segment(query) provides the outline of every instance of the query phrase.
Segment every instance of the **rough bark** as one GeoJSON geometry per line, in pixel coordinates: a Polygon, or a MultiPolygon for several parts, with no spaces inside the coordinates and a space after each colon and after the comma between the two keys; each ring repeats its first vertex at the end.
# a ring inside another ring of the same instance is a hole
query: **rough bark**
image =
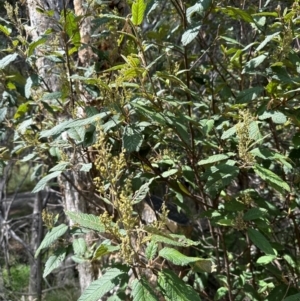
{"type": "MultiPolygon", "coordinates": [[[[26,29],[35,41],[38,37],[50,28],[56,28],[55,19],[58,19],[60,10],[66,5],[68,1],[52,0],[40,0],[39,3],[35,0],[27,0],[30,22],[31,26],[26,29]],[[54,19],[48,18],[36,11],[37,5],[42,6],[45,10],[50,9],[55,11],[54,19]]],[[[63,194],[64,207],[65,211],[86,212],[86,201],[83,197],[78,188],[82,181],[76,171],[74,171],[65,173],[66,177],[61,177],[59,180],[63,194]]],[[[51,92],[60,91],[61,87],[60,75],[60,70],[56,69],[54,64],[41,56],[37,62],[37,68],[42,79],[43,79],[46,90],[50,90],[51,92]]],[[[89,285],[92,280],[92,276],[88,264],[81,264],[78,268],[81,290],[83,290],[89,285]]],[[[72,158],[73,154],[69,153],[70,157],[73,162],[77,162],[77,158],[72,158]]],[[[61,116],[62,120],[65,116],[61,116]]]]}

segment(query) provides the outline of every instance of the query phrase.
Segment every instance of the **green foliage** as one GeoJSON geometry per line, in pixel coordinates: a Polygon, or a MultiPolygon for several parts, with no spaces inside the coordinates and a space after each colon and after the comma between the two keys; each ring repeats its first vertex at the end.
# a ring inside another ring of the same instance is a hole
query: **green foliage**
{"type": "MultiPolygon", "coordinates": [[[[300,239],[298,231],[300,195],[299,176],[300,166],[299,111],[300,72],[299,45],[299,0],[284,9],[267,1],[264,7],[257,7],[258,3],[245,3],[243,9],[231,1],[150,1],[136,0],[131,3],[131,18],[120,17],[103,4],[92,3],[86,15],[93,18],[91,38],[86,46],[81,39],[79,17],[69,10],[62,12],[55,28],[34,41],[22,43],[23,54],[31,71],[30,75],[9,68],[20,57],[13,43],[0,60],[0,69],[5,79],[3,98],[0,104],[0,121],[4,129],[14,128],[16,148],[10,153],[36,165],[33,177],[38,180],[33,192],[41,191],[58,177],[70,180],[74,191],[92,203],[87,208],[97,207],[98,213],[66,211],[66,215],[72,222],[72,227],[62,224],[49,230],[36,253],[49,248],[55,249],[46,260],[44,278],[58,266],[71,249],[75,263],[88,262],[101,265],[105,272],[84,291],[79,300],[94,300],[111,295],[112,300],[131,298],[135,300],[224,300],[293,300],[299,298],[299,272],[300,239]],[[39,50],[45,56],[61,86],[44,88],[43,75],[36,66],[39,50]],[[79,67],[75,59],[83,49],[93,51],[93,63],[79,67]],[[14,108],[11,124],[6,122],[10,107],[14,108]],[[84,236],[94,236],[92,245],[84,236]],[[65,38],[59,45],[55,44],[63,34],[65,38]]],[[[7,38],[14,36],[3,21],[0,29],[7,38]]],[[[6,161],[4,148],[0,158],[3,165],[6,161]]]]}
{"type": "Polygon", "coordinates": [[[10,288],[9,289],[9,290],[14,291],[19,291],[19,292],[27,288],[27,287],[29,283],[30,267],[28,265],[18,264],[10,268],[10,279],[8,273],[6,269],[3,269],[3,277],[4,285],[10,288]]]}

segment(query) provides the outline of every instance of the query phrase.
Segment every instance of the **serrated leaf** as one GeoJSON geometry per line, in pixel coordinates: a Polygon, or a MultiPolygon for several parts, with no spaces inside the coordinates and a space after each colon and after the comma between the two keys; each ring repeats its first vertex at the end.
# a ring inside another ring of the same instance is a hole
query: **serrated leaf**
{"type": "Polygon", "coordinates": [[[158,299],[150,285],[144,277],[141,277],[139,280],[137,279],[134,280],[132,284],[132,290],[131,294],[133,298],[133,301],[156,301],[160,300],[158,299]]]}
{"type": "Polygon", "coordinates": [[[146,226],[145,229],[147,232],[151,233],[151,240],[154,242],[159,242],[171,245],[176,246],[186,247],[199,245],[199,241],[194,241],[187,238],[183,235],[171,234],[167,234],[162,231],[161,231],[156,228],[150,226],[146,226]]]}
{"type": "Polygon", "coordinates": [[[0,69],[3,69],[16,59],[18,56],[18,54],[16,53],[12,54],[6,56],[0,60],[0,69]]]}
{"type": "Polygon", "coordinates": [[[148,260],[153,260],[157,252],[158,246],[156,242],[152,241],[147,245],[147,247],[145,251],[145,255],[148,260]]]}
{"type": "Polygon", "coordinates": [[[191,301],[191,300],[195,301],[199,301],[201,300],[199,296],[192,287],[179,278],[173,271],[166,269],[158,273],[158,284],[164,297],[165,297],[167,301],[191,301]]]}
{"type": "Polygon", "coordinates": [[[264,235],[259,232],[258,230],[254,229],[248,228],[247,232],[251,241],[253,242],[255,246],[256,246],[264,252],[269,255],[276,255],[271,245],[264,235]]]}
{"type": "Polygon", "coordinates": [[[107,293],[119,284],[119,277],[124,274],[126,274],[122,270],[115,268],[111,268],[110,270],[109,268],[101,278],[97,280],[92,282],[84,291],[78,300],[79,301],[97,301],[107,293]]]}
{"type": "Polygon", "coordinates": [[[35,193],[44,189],[46,186],[49,180],[50,180],[57,177],[58,176],[63,172],[61,171],[57,171],[53,172],[49,174],[40,180],[36,185],[32,191],[32,193],[35,193]]]}
{"type": "Polygon", "coordinates": [[[226,154],[219,154],[213,155],[206,159],[201,160],[196,164],[201,165],[209,164],[221,161],[227,159],[231,156],[235,155],[235,153],[230,153],[226,154]]]}
{"type": "Polygon", "coordinates": [[[182,45],[185,46],[192,42],[197,36],[199,33],[201,26],[202,25],[199,25],[195,27],[190,29],[186,30],[182,36],[181,41],[182,45]]]}
{"type": "Polygon", "coordinates": [[[264,90],[264,87],[260,86],[256,86],[258,87],[253,87],[242,91],[238,94],[236,98],[238,104],[239,103],[247,103],[254,100],[258,100],[257,99],[264,90]]]}
{"type": "Polygon", "coordinates": [[[47,233],[38,249],[36,250],[35,257],[36,258],[39,254],[41,250],[48,247],[60,237],[64,235],[68,229],[68,226],[64,224],[62,224],[58,226],[53,228],[47,233]]]}
{"type": "Polygon", "coordinates": [[[52,271],[60,266],[61,262],[65,259],[66,253],[66,251],[64,250],[59,251],[61,252],[56,252],[55,254],[50,256],[46,262],[44,271],[43,276],[43,278],[47,277],[52,271]]]}
{"type": "Polygon", "coordinates": [[[146,9],[146,2],[145,4],[144,0],[136,0],[132,5],[132,18],[131,18],[133,25],[137,26],[141,24],[143,22],[144,14],[144,13],[146,9]]]}
{"type": "Polygon", "coordinates": [[[249,138],[250,138],[256,142],[254,143],[260,143],[258,142],[262,140],[262,136],[260,132],[259,125],[258,127],[259,122],[255,121],[252,121],[249,126],[249,138]]]}
{"type": "Polygon", "coordinates": [[[122,138],[123,148],[128,152],[139,151],[144,139],[144,137],[141,132],[137,129],[129,126],[126,126],[124,130],[123,136],[122,138]]]}
{"type": "Polygon", "coordinates": [[[274,188],[280,191],[281,190],[283,189],[289,192],[290,190],[290,189],[289,185],[285,182],[276,174],[270,170],[262,167],[257,164],[253,167],[253,168],[256,174],[261,177],[261,178],[267,182],[274,188]]]}
{"type": "Polygon", "coordinates": [[[257,259],[256,263],[261,265],[265,265],[270,263],[271,262],[275,259],[276,259],[276,256],[274,255],[264,255],[266,256],[262,256],[257,259]]]}
{"type": "Polygon", "coordinates": [[[234,126],[230,128],[224,132],[223,133],[221,137],[222,140],[224,140],[232,136],[236,133],[236,127],[234,126]]]}
{"type": "Polygon", "coordinates": [[[133,197],[133,203],[136,204],[140,202],[145,199],[149,191],[149,187],[153,180],[151,180],[148,182],[143,184],[135,193],[133,197]]]}
{"type": "Polygon", "coordinates": [[[87,249],[87,246],[85,240],[81,237],[77,239],[74,239],[72,244],[75,255],[80,256],[84,255],[87,249]]]}
{"type": "Polygon", "coordinates": [[[274,123],[278,124],[282,124],[286,123],[287,119],[287,117],[282,113],[278,111],[266,111],[261,115],[259,117],[260,120],[264,120],[270,118],[271,118],[274,123]]]}
{"type": "Polygon", "coordinates": [[[201,260],[201,258],[194,257],[190,257],[185,255],[181,253],[177,250],[172,248],[165,247],[159,251],[159,256],[160,256],[170,261],[174,264],[183,266],[201,260]]]}
{"type": "Polygon", "coordinates": [[[104,226],[100,221],[99,217],[95,216],[95,215],[78,212],[65,211],[66,215],[75,223],[78,224],[83,227],[86,228],[100,232],[104,232],[105,230],[104,226]]]}
{"type": "Polygon", "coordinates": [[[266,209],[258,208],[252,208],[248,210],[244,215],[243,219],[246,221],[254,220],[259,218],[265,215],[267,211],[266,209]]]}

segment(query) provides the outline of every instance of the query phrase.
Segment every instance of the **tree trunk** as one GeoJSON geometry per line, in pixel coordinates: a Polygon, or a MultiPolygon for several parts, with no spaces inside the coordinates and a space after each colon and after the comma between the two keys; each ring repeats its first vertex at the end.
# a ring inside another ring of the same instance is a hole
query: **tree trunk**
{"type": "MultiPolygon", "coordinates": [[[[64,206],[64,210],[69,211],[82,212],[86,212],[86,201],[80,193],[80,189],[79,189],[81,182],[80,175],[75,171],[71,171],[69,172],[65,172],[65,177],[63,176],[59,179],[60,187],[63,194],[64,206]]],[[[29,16],[31,24],[27,31],[32,37],[34,41],[49,28],[56,28],[55,20],[49,18],[37,12],[37,0],[27,0],[29,16]]],[[[46,90],[50,90],[49,92],[61,91],[61,82],[59,77],[61,70],[56,70],[54,64],[42,56],[37,62],[37,69],[40,73],[39,74],[44,81],[46,90]]],[[[59,19],[60,11],[68,1],[54,0],[40,0],[38,4],[46,10],[55,10],[54,18],[59,19]]],[[[89,264],[82,264],[78,266],[80,287],[82,291],[89,285],[92,280],[92,277],[89,264]]],[[[73,154],[70,151],[68,154],[71,162],[73,154]]],[[[73,162],[79,162],[76,157],[73,162]]],[[[64,115],[60,117],[63,119],[64,115]]]]}
{"type": "MultiPolygon", "coordinates": [[[[41,215],[43,203],[42,194],[42,190],[36,194],[36,196],[34,204],[32,224],[31,231],[31,248],[33,255],[42,241],[43,234],[42,217],[41,215]]],[[[31,257],[30,260],[30,268],[29,291],[29,301],[37,300],[35,301],[41,301],[42,295],[42,272],[41,257],[41,253],[37,258],[31,257]]]]}

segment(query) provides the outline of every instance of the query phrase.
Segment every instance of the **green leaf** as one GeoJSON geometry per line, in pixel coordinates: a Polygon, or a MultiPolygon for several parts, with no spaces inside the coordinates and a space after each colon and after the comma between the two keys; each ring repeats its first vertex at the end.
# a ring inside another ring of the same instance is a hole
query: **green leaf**
{"type": "Polygon", "coordinates": [[[2,107],[4,108],[0,108],[0,123],[2,123],[5,119],[8,109],[7,107],[2,107]]]}
{"type": "Polygon", "coordinates": [[[83,163],[85,164],[81,164],[81,166],[80,171],[89,172],[92,167],[92,163],[83,163]]]}
{"type": "Polygon", "coordinates": [[[135,279],[132,283],[132,290],[131,294],[133,298],[133,301],[156,301],[160,300],[158,299],[150,285],[144,277],[139,278],[141,279],[135,279]]]}
{"type": "Polygon", "coordinates": [[[43,37],[39,37],[38,39],[30,43],[27,51],[27,55],[28,57],[32,55],[34,51],[38,46],[46,43],[47,42],[47,38],[43,37]]]}
{"type": "Polygon", "coordinates": [[[286,254],[284,255],[283,256],[284,260],[293,268],[296,269],[297,267],[297,263],[295,261],[290,255],[286,254]]]}
{"type": "Polygon", "coordinates": [[[282,301],[299,301],[300,299],[300,293],[296,294],[289,296],[282,301]]]}
{"type": "Polygon", "coordinates": [[[143,1],[145,0],[136,0],[132,5],[132,16],[131,20],[133,24],[133,25],[137,26],[141,24],[143,22],[144,14],[144,13],[146,9],[146,3],[143,1]]]}
{"type": "Polygon", "coordinates": [[[71,165],[70,162],[60,162],[49,170],[50,172],[59,171],[64,171],[68,168],[67,167],[71,165]]]}
{"type": "Polygon", "coordinates": [[[75,15],[71,10],[67,10],[66,15],[65,24],[64,29],[67,34],[72,42],[72,44],[76,46],[76,48],[80,47],[80,36],[78,24],[79,24],[78,19],[75,15]]]}
{"type": "Polygon", "coordinates": [[[50,93],[44,93],[42,99],[43,100],[53,100],[58,99],[62,97],[62,92],[54,92],[50,93]]]}
{"type": "Polygon", "coordinates": [[[269,255],[276,255],[271,245],[264,235],[259,232],[258,230],[249,228],[247,231],[248,234],[250,239],[254,244],[255,245],[264,252],[269,255]]]}
{"type": "Polygon", "coordinates": [[[147,247],[145,251],[145,255],[146,257],[149,261],[154,259],[155,256],[157,252],[158,246],[156,242],[152,241],[147,245],[147,247]]]}
{"type": "Polygon", "coordinates": [[[16,120],[24,116],[29,110],[30,106],[28,102],[21,104],[18,108],[14,116],[15,121],[16,120]]]}
{"type": "Polygon", "coordinates": [[[61,263],[65,258],[66,254],[66,250],[64,249],[59,250],[61,251],[55,252],[55,254],[50,256],[47,260],[45,264],[45,270],[44,268],[43,278],[47,277],[53,270],[59,267],[61,263]]]}
{"type": "Polygon", "coordinates": [[[201,259],[195,262],[190,264],[195,272],[201,272],[212,273],[216,271],[216,266],[211,259],[201,259]]]}
{"type": "Polygon", "coordinates": [[[201,15],[209,8],[212,2],[211,0],[199,0],[201,1],[197,1],[194,5],[187,8],[186,13],[188,22],[191,23],[192,21],[192,16],[194,13],[198,13],[201,15]]]}
{"type": "Polygon", "coordinates": [[[287,119],[287,117],[282,113],[278,111],[263,111],[265,112],[261,115],[259,117],[260,120],[264,120],[270,118],[271,118],[274,123],[278,124],[282,124],[286,123],[287,119]]]}
{"type": "Polygon", "coordinates": [[[61,171],[56,171],[54,172],[53,172],[49,174],[40,180],[36,185],[32,191],[32,193],[35,193],[40,191],[44,189],[46,186],[49,180],[50,180],[57,177],[58,176],[63,172],[61,171]]]}
{"type": "Polygon", "coordinates": [[[252,208],[250,209],[245,213],[243,218],[245,221],[249,221],[257,219],[263,216],[267,213],[267,210],[262,208],[252,208]]]}
{"type": "Polygon", "coordinates": [[[226,154],[219,154],[213,155],[206,159],[201,160],[196,164],[201,165],[210,164],[221,161],[227,159],[231,156],[233,156],[236,154],[234,153],[230,153],[226,154]]]}
{"type": "Polygon", "coordinates": [[[49,230],[38,249],[36,250],[35,257],[36,258],[39,254],[41,250],[48,247],[60,237],[64,235],[68,229],[68,226],[64,224],[62,224],[49,230]]]}
{"type": "Polygon", "coordinates": [[[67,130],[67,133],[70,138],[74,140],[77,144],[81,143],[84,139],[85,131],[85,127],[83,126],[81,127],[73,127],[67,130]]]}
{"type": "Polygon", "coordinates": [[[195,27],[190,29],[186,30],[182,36],[181,40],[181,44],[182,43],[184,47],[185,46],[192,42],[197,36],[200,30],[201,26],[202,25],[199,25],[195,27]]]}
{"type": "Polygon", "coordinates": [[[82,227],[86,228],[100,232],[104,232],[105,230],[104,226],[100,221],[99,217],[96,216],[91,214],[87,214],[79,212],[77,212],[65,211],[66,215],[75,223],[80,225],[82,227]]]}
{"type": "Polygon", "coordinates": [[[201,301],[200,297],[199,296],[191,286],[187,284],[176,275],[173,271],[166,269],[158,273],[158,284],[162,293],[166,299],[168,301],[192,301],[190,300],[197,301],[201,301]]]}
{"type": "Polygon", "coordinates": [[[7,36],[9,36],[12,30],[9,28],[5,26],[0,24],[0,31],[2,32],[7,36]]]}
{"type": "Polygon", "coordinates": [[[283,189],[289,192],[290,190],[290,189],[289,185],[285,182],[276,174],[268,169],[266,169],[256,164],[253,168],[256,174],[271,185],[274,189],[281,191],[283,189]]]}
{"type": "Polygon", "coordinates": [[[227,139],[232,136],[236,133],[236,127],[234,126],[230,128],[224,132],[223,133],[221,137],[222,141],[223,140],[227,139]]]}
{"type": "Polygon", "coordinates": [[[220,299],[225,297],[228,292],[228,288],[224,287],[220,287],[217,291],[215,296],[214,299],[215,300],[220,300],[220,299]]]}
{"type": "Polygon", "coordinates": [[[75,255],[80,256],[84,255],[87,249],[87,246],[85,240],[81,237],[77,239],[74,239],[72,244],[73,246],[73,248],[75,255]]]}
{"type": "Polygon", "coordinates": [[[135,205],[136,204],[140,202],[145,199],[148,193],[150,188],[149,187],[153,180],[153,179],[143,184],[135,193],[133,197],[133,201],[135,205]]]}
{"type": "Polygon", "coordinates": [[[166,247],[161,250],[160,249],[159,256],[160,256],[172,262],[173,264],[178,265],[183,265],[181,266],[187,265],[190,263],[192,263],[201,260],[201,258],[194,257],[190,257],[186,256],[175,249],[166,247]]]}
{"type": "Polygon", "coordinates": [[[256,262],[257,264],[264,265],[268,264],[274,260],[275,258],[276,260],[276,256],[274,255],[267,255],[259,257],[257,261],[256,262]]]}
{"type": "Polygon", "coordinates": [[[133,127],[127,126],[126,126],[124,130],[123,136],[122,139],[123,147],[126,151],[130,153],[134,151],[138,152],[143,142],[144,137],[140,131],[139,129],[133,127]]]}
{"type": "Polygon", "coordinates": [[[220,7],[220,11],[221,11],[226,14],[232,18],[237,20],[241,19],[248,23],[255,23],[255,22],[251,15],[245,10],[243,10],[238,8],[227,6],[229,7],[221,8],[220,7]]]}
{"type": "Polygon", "coordinates": [[[246,63],[244,69],[242,70],[242,74],[248,73],[253,71],[267,58],[268,54],[262,54],[257,57],[252,59],[246,63]]]}
{"type": "Polygon", "coordinates": [[[75,127],[81,127],[95,123],[97,124],[97,123],[101,124],[103,118],[110,116],[110,113],[106,112],[101,112],[101,113],[94,115],[90,117],[81,119],[73,120],[67,120],[53,127],[52,129],[43,131],[39,134],[41,138],[45,137],[46,138],[52,136],[57,135],[65,131],[70,128],[75,127]]]}
{"type": "Polygon", "coordinates": [[[112,246],[106,243],[103,243],[98,246],[93,255],[93,260],[96,259],[98,259],[104,256],[105,255],[118,251],[120,248],[120,246],[112,246]]]}
{"type": "Polygon", "coordinates": [[[257,52],[264,48],[274,37],[279,35],[282,32],[274,32],[276,33],[266,36],[266,37],[263,42],[259,45],[255,51],[256,52],[257,52]]]}
{"type": "Polygon", "coordinates": [[[279,66],[274,66],[273,65],[272,70],[274,73],[273,77],[272,78],[277,80],[282,83],[294,83],[293,79],[290,76],[286,69],[286,68],[279,66]]]}
{"type": "Polygon", "coordinates": [[[256,86],[242,91],[237,95],[236,99],[237,103],[247,103],[251,101],[257,100],[260,95],[264,90],[264,87],[260,86],[256,86]]]}
{"type": "Polygon", "coordinates": [[[117,286],[120,280],[120,276],[125,275],[124,271],[117,268],[111,268],[110,270],[109,268],[101,278],[97,280],[92,282],[84,291],[78,300],[79,301],[97,301],[101,298],[107,293],[115,287],[117,286]]]}
{"type": "Polygon", "coordinates": [[[15,61],[15,60],[18,56],[18,54],[16,53],[12,54],[6,56],[0,60],[0,70],[5,68],[7,66],[12,62],[15,61]]]}
{"type": "Polygon", "coordinates": [[[177,173],[178,173],[178,169],[171,169],[169,170],[168,170],[162,173],[161,176],[164,178],[166,178],[177,173]]]}
{"type": "Polygon", "coordinates": [[[234,226],[234,221],[231,219],[222,219],[224,218],[220,219],[215,223],[222,226],[230,226],[230,227],[234,226]]]}
{"type": "Polygon", "coordinates": [[[145,226],[145,230],[150,233],[151,233],[151,240],[154,242],[159,242],[171,245],[176,246],[186,247],[199,245],[199,241],[194,241],[187,238],[183,235],[171,234],[166,234],[165,232],[161,231],[156,228],[149,226],[145,226]]]}

